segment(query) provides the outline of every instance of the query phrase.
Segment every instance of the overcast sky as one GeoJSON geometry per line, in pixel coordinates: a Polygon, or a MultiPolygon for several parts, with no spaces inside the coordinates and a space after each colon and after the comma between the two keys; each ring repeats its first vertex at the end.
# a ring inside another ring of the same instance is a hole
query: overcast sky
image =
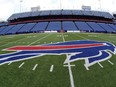
{"type": "MultiPolygon", "coordinates": [[[[20,11],[20,6],[21,8],[21,12],[31,11],[30,10],[31,7],[40,6],[41,8],[41,10],[56,9],[60,9],[60,0],[22,0],[22,2],[20,3],[21,0],[0,0],[0,20],[5,20],[14,13],[19,13],[20,11]]],[[[100,10],[104,11],[115,12],[116,14],[116,0],[61,0],[62,5],[62,9],[81,9],[82,4],[83,5],[87,6],[91,6],[92,10],[100,10]]]]}

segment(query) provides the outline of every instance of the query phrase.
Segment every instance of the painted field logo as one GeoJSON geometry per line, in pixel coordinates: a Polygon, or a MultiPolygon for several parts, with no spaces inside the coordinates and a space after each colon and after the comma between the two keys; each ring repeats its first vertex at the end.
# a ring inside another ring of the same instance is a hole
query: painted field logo
{"type": "Polygon", "coordinates": [[[102,61],[104,61],[110,58],[111,58],[112,54],[116,54],[116,46],[108,42],[103,42],[88,40],[82,40],[78,41],[71,41],[56,43],[52,44],[48,44],[33,46],[16,46],[5,49],[5,50],[10,51],[15,51],[17,52],[6,54],[1,54],[0,57],[0,64],[3,64],[11,62],[19,61],[28,59],[41,56],[48,55],[60,55],[65,54],[67,55],[67,59],[65,60],[64,64],[69,62],[73,62],[79,60],[85,60],[85,66],[88,67],[96,63],[98,63],[102,61]]]}

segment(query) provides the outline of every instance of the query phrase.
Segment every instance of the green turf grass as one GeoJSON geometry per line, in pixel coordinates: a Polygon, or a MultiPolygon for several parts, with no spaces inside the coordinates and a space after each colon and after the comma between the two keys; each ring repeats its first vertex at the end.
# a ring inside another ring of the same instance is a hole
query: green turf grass
{"type": "MultiPolygon", "coordinates": [[[[54,56],[56,55],[47,55],[45,56],[37,57],[32,59],[15,62],[10,65],[6,64],[0,66],[0,87],[71,87],[70,85],[70,81],[68,69],[67,67],[63,67],[63,64],[66,58],[66,55],[54,56]],[[54,69],[51,73],[49,72],[51,65],[54,65],[54,69]],[[38,66],[35,71],[32,70],[36,63],[38,66]],[[24,62],[26,63],[20,68],[17,68],[21,65],[20,64],[24,62]]],[[[115,87],[116,75],[116,56],[114,55],[110,60],[115,64],[113,65],[112,65],[106,61],[105,61],[101,63],[104,67],[103,69],[97,64],[91,66],[89,71],[86,70],[84,66],[84,60],[78,61],[76,61],[70,64],[75,64],[76,66],[72,68],[73,75],[74,79],[75,87],[115,87]]],[[[63,42],[62,34],[58,33],[48,33],[50,34],[44,33],[40,33],[42,34],[24,34],[18,35],[0,36],[1,43],[0,41],[0,52],[1,54],[5,53],[9,53],[6,51],[2,51],[2,49],[3,49],[14,46],[21,45],[30,45],[28,44],[35,45],[39,45],[43,44],[59,42],[63,42]],[[42,39],[41,40],[42,37],[46,37],[42,39]]],[[[67,33],[63,34],[65,41],[76,40],[92,40],[107,41],[112,43],[116,45],[116,39],[115,41],[116,35],[114,34],[101,34],[83,33],[67,33]]]]}

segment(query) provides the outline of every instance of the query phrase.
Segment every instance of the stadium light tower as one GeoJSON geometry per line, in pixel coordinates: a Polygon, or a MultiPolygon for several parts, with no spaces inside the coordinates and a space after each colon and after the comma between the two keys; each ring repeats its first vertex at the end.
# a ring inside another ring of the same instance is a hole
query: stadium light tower
{"type": "Polygon", "coordinates": [[[61,0],[60,1],[60,11],[62,8],[62,4],[61,0]]]}
{"type": "Polygon", "coordinates": [[[22,5],[21,7],[23,0],[20,0],[20,13],[22,9],[22,5]]]}
{"type": "MultiPolygon", "coordinates": [[[[116,1],[115,0],[113,0],[112,3],[113,9],[114,7],[115,9],[116,1]]],[[[116,11],[114,9],[112,10],[116,11]]]]}
{"type": "Polygon", "coordinates": [[[101,5],[101,0],[97,0],[99,1],[99,6],[100,10],[102,10],[101,5]]]}

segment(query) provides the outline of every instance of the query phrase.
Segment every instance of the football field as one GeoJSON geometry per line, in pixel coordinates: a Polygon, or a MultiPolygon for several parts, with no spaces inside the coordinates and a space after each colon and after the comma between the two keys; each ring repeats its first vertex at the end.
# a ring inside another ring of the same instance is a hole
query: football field
{"type": "MultiPolygon", "coordinates": [[[[72,80],[71,79],[70,72],[68,66],[65,64],[64,66],[64,62],[66,59],[66,55],[44,55],[46,56],[36,57],[31,59],[19,61],[17,62],[12,62],[1,65],[0,66],[0,87],[71,87],[72,80]]],[[[48,44],[52,43],[56,43],[65,41],[82,40],[88,40],[107,41],[112,43],[116,45],[116,34],[110,34],[86,33],[41,33],[38,33],[34,34],[26,34],[14,35],[0,36],[0,54],[10,53],[12,51],[5,51],[4,49],[14,46],[28,46],[48,44]]],[[[116,85],[116,55],[111,54],[114,55],[110,59],[100,63],[102,65],[96,64],[92,66],[88,68],[90,69],[88,70],[87,71],[84,65],[85,61],[86,60],[81,60],[73,62],[70,63],[71,71],[72,72],[71,74],[73,77],[74,84],[72,84],[76,87],[115,87],[116,85]]]]}

